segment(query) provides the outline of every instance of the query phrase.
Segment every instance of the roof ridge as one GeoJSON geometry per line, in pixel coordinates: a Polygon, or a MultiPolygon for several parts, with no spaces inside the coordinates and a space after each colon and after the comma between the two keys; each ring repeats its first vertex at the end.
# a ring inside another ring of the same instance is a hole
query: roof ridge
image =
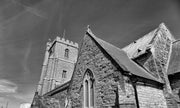
{"type": "Polygon", "coordinates": [[[61,85],[48,92],[43,95],[44,96],[49,96],[57,92],[58,91],[62,90],[67,87],[69,86],[70,82],[70,80],[61,85]]]}
{"type": "Polygon", "coordinates": [[[155,29],[150,32],[146,34],[140,38],[131,43],[123,48],[122,47],[123,52],[124,50],[130,58],[133,58],[139,55],[141,53],[138,52],[137,54],[137,50],[140,48],[142,51],[140,52],[144,52],[147,46],[148,47],[150,45],[151,45],[153,39],[154,41],[154,38],[158,35],[156,35],[159,30],[157,27],[156,29],[155,29]]]}
{"type": "Polygon", "coordinates": [[[149,36],[147,35],[149,34],[156,30],[158,28],[152,30],[148,33],[147,33],[141,37],[132,42],[128,45],[122,48],[122,49],[126,48],[126,47],[131,45],[132,44],[136,43],[137,41],[142,39],[149,36]]]}
{"type": "MultiPolygon", "coordinates": [[[[164,29],[170,33],[172,35],[170,36],[172,40],[176,40],[174,36],[171,32],[169,28],[167,27],[169,26],[165,26],[167,25],[163,22],[161,23],[160,23],[158,28],[163,29],[164,29]]],[[[168,37],[169,37],[169,36],[168,35],[168,37]]]]}
{"type": "MultiPolygon", "coordinates": [[[[133,45],[133,42],[137,42],[137,41],[142,39],[143,38],[147,37],[148,35],[149,34],[156,30],[156,32],[155,33],[159,31],[161,27],[162,28],[165,28],[169,31],[172,36],[173,36],[172,34],[164,22],[163,22],[159,24],[159,26],[155,28],[141,37],[142,38],[139,38],[134,41],[128,45],[127,46],[131,45],[132,43],[133,45]]],[[[172,38],[176,39],[174,37],[172,38]]],[[[125,45],[124,49],[126,47],[125,45]]],[[[123,49],[123,48],[122,47],[122,49],[123,49]]]]}

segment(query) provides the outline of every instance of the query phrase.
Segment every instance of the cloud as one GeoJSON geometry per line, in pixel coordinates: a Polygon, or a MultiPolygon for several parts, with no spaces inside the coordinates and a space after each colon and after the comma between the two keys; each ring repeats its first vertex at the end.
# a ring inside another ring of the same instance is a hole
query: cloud
{"type": "Polygon", "coordinates": [[[13,100],[16,100],[20,102],[21,103],[31,103],[33,99],[34,95],[34,92],[29,92],[25,93],[17,93],[7,96],[13,100]]]}
{"type": "Polygon", "coordinates": [[[25,6],[27,11],[31,12],[33,14],[42,18],[48,19],[47,18],[47,17],[46,13],[35,8],[30,7],[26,6],[25,6]]]}
{"type": "Polygon", "coordinates": [[[6,99],[7,98],[1,97],[0,98],[0,103],[4,102],[6,99]]]}
{"type": "Polygon", "coordinates": [[[22,102],[30,102],[28,101],[32,100],[32,94],[15,94],[10,96],[12,96],[12,97],[22,102]]]}
{"type": "Polygon", "coordinates": [[[0,93],[16,93],[17,88],[18,88],[16,84],[10,81],[5,79],[1,79],[0,82],[0,93]]]}
{"type": "Polygon", "coordinates": [[[13,4],[17,4],[24,7],[25,10],[33,14],[42,18],[47,18],[47,17],[46,13],[36,8],[35,9],[35,5],[36,5],[42,2],[44,0],[34,0],[36,1],[28,0],[24,1],[26,0],[17,0],[13,1],[15,3],[13,4]]]}
{"type": "Polygon", "coordinates": [[[29,103],[24,103],[20,105],[20,108],[30,108],[31,104],[29,103]]]}

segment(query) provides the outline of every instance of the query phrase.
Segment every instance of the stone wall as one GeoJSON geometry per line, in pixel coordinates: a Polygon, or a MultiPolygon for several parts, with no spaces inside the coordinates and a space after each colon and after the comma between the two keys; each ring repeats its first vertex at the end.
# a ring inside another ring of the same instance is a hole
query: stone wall
{"type": "Polygon", "coordinates": [[[68,87],[64,87],[66,88],[63,88],[57,91],[55,91],[52,93],[46,94],[42,96],[37,95],[37,92],[35,95],[32,103],[31,108],[65,108],[65,106],[67,103],[66,98],[67,100],[67,93],[68,87]]]}
{"type": "Polygon", "coordinates": [[[54,70],[54,74],[53,78],[54,78],[56,82],[54,83],[55,87],[59,86],[71,80],[72,74],[74,69],[74,65],[76,64],[72,63],[69,62],[65,61],[64,61],[60,59],[57,59],[57,65],[56,65],[54,70]],[[62,78],[62,75],[64,69],[66,72],[66,78],[62,78]]]}
{"type": "MultiPolygon", "coordinates": [[[[152,75],[157,78],[161,78],[165,83],[164,88],[164,95],[166,98],[167,104],[169,108],[177,106],[176,105],[176,103],[175,103],[173,98],[170,96],[172,92],[168,78],[167,73],[168,64],[170,57],[172,47],[172,43],[171,36],[166,28],[160,27],[158,31],[155,34],[155,38],[152,40],[151,45],[150,51],[152,52],[148,52],[153,54],[147,59],[147,58],[145,59],[146,61],[142,63],[138,63],[143,65],[151,74],[152,75]]],[[[135,60],[138,61],[138,62],[143,60],[145,60],[141,58],[137,58],[141,60],[135,60]]]]}
{"type": "Polygon", "coordinates": [[[122,108],[136,108],[135,94],[134,89],[128,77],[124,76],[123,79],[124,77],[124,81],[125,85],[124,88],[125,86],[124,90],[119,87],[121,89],[118,90],[119,96],[119,107],[122,108]]]}
{"type": "MultiPolygon", "coordinates": [[[[177,74],[171,75],[170,74],[169,78],[171,82],[170,81],[172,89],[172,90],[175,97],[180,101],[180,73],[175,73],[177,74]]],[[[180,103],[179,102],[179,104],[180,104],[180,103]]]]}
{"type": "Polygon", "coordinates": [[[58,58],[62,59],[75,63],[77,61],[78,51],[78,46],[71,46],[70,42],[68,45],[68,43],[64,44],[59,42],[57,42],[55,47],[55,51],[54,54],[55,52],[55,57],[58,58]],[[64,57],[65,51],[65,49],[69,49],[69,57],[68,58],[64,57]]]}
{"type": "Polygon", "coordinates": [[[163,91],[162,89],[158,89],[153,87],[142,85],[137,85],[136,89],[137,88],[138,97],[140,108],[167,108],[166,100],[164,96],[163,91]]]}
{"type": "Polygon", "coordinates": [[[60,108],[65,108],[65,105],[66,101],[65,103],[67,96],[67,89],[66,89],[62,91],[57,93],[58,94],[54,94],[52,97],[58,100],[59,100],[60,106],[60,108]]]}
{"type": "Polygon", "coordinates": [[[60,105],[59,100],[56,99],[51,97],[46,97],[38,96],[35,101],[36,101],[35,104],[31,105],[31,108],[61,108],[60,105]]]}
{"type": "Polygon", "coordinates": [[[71,99],[71,104],[73,108],[82,108],[83,106],[83,86],[82,84],[84,72],[87,70],[85,69],[89,69],[93,72],[95,79],[95,104],[96,108],[103,108],[112,107],[117,108],[119,103],[118,99],[122,98],[128,100],[125,102],[130,102],[130,104],[124,102],[126,101],[120,101],[122,106],[126,104],[128,104],[125,106],[131,106],[135,105],[134,100],[131,95],[135,95],[128,90],[133,88],[128,85],[129,84],[125,84],[123,76],[120,71],[120,69],[117,69],[116,64],[112,62],[108,55],[98,46],[97,45],[89,36],[85,36],[81,49],[79,53],[79,56],[75,70],[72,80],[72,85],[71,83],[69,94],[70,92],[69,99],[71,99]],[[131,101],[126,97],[130,97],[131,101]]]}
{"type": "MultiPolygon", "coordinates": [[[[47,53],[45,59],[45,65],[43,70],[43,74],[42,75],[40,84],[42,85],[42,89],[38,91],[42,91],[42,95],[43,95],[48,92],[52,90],[58,86],[59,86],[69,81],[71,78],[74,68],[74,66],[77,60],[78,52],[78,44],[76,43],[74,43],[68,40],[65,40],[63,37],[62,39],[58,37],[51,43],[51,45],[47,48],[48,52],[45,53],[47,53]],[[66,78],[62,78],[62,73],[64,69],[66,72],[66,78]],[[68,57],[65,57],[65,50],[67,49],[69,50],[68,55],[68,57]]],[[[40,89],[41,89],[41,87],[39,87],[40,89]]]]}

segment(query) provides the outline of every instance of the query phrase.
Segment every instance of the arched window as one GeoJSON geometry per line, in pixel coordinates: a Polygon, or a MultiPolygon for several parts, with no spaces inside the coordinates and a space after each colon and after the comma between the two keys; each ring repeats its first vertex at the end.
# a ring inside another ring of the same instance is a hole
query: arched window
{"type": "Polygon", "coordinates": [[[93,73],[89,70],[88,69],[85,73],[83,83],[84,87],[83,85],[84,93],[84,108],[94,108],[94,80],[93,73]]]}
{"type": "Polygon", "coordinates": [[[69,58],[69,49],[65,49],[65,54],[63,55],[67,58],[69,58]]]}

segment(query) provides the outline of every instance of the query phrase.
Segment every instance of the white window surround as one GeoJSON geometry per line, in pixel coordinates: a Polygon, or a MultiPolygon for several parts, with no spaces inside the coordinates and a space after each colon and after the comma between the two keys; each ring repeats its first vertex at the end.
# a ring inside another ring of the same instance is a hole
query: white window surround
{"type": "Polygon", "coordinates": [[[84,93],[83,95],[83,99],[84,103],[83,101],[84,107],[85,108],[94,108],[94,80],[92,72],[89,70],[88,69],[85,73],[83,83],[83,89],[84,93]]]}

